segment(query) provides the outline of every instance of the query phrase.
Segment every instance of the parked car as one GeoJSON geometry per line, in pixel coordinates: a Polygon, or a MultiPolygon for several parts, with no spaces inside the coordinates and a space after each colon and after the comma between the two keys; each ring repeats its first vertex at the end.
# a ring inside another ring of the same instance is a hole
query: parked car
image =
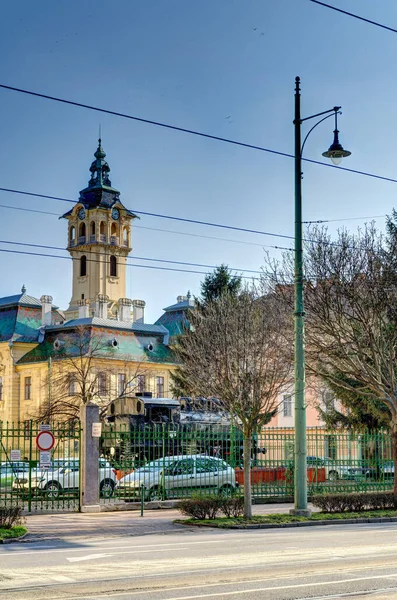
{"type": "MultiPolygon", "coordinates": [[[[48,498],[55,499],[64,491],[68,492],[79,489],[79,460],[65,460],[63,466],[57,467],[54,460],[54,467],[47,470],[36,469],[31,472],[31,489],[36,492],[45,494],[48,498]]],[[[99,488],[101,497],[112,497],[116,485],[116,477],[115,472],[110,463],[100,458],[99,467],[99,488]]],[[[24,472],[14,479],[13,484],[13,489],[22,493],[28,492],[29,488],[29,472],[24,472]]]]}
{"type": "Polygon", "coordinates": [[[216,492],[228,494],[232,494],[237,487],[235,471],[223,459],[202,455],[184,455],[168,457],[151,462],[120,479],[117,485],[119,494],[127,498],[139,498],[144,487],[144,496],[146,500],[160,500],[164,498],[181,497],[190,495],[195,492],[216,492]]]}
{"type": "Polygon", "coordinates": [[[22,473],[29,469],[29,463],[25,461],[16,461],[12,462],[4,462],[0,463],[0,487],[8,487],[12,486],[13,479],[20,473],[22,473]]]}

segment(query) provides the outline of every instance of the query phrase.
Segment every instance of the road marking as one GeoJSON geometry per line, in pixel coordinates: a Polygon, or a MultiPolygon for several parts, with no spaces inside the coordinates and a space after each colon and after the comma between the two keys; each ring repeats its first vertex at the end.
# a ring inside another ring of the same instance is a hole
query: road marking
{"type": "Polygon", "coordinates": [[[64,583],[76,583],[76,580],[66,576],[62,575],[52,575],[49,577],[53,580],[57,582],[64,583]]]}
{"type": "MultiPolygon", "coordinates": [[[[115,556],[119,553],[115,552],[114,553],[94,554],[81,557],[76,557],[66,558],[67,561],[72,562],[76,562],[88,560],[93,560],[95,559],[115,556]]],[[[126,551],[122,554],[139,554],[150,553],[169,552],[170,550],[168,547],[167,549],[151,550],[142,550],[126,551]]],[[[188,547],[178,548],[178,550],[188,550],[188,547]]]]}
{"type": "MultiPolygon", "coordinates": [[[[36,550],[30,552],[18,551],[12,553],[12,556],[33,555],[37,555],[50,553],[81,552],[87,551],[87,547],[74,549],[68,548],[58,548],[54,547],[53,549],[46,547],[45,551],[38,547],[36,550]]],[[[141,547],[147,548],[166,547],[183,546],[183,549],[186,549],[186,546],[192,546],[206,544],[218,544],[223,542],[223,540],[207,540],[209,541],[187,542],[180,542],[160,544],[146,544],[141,547]]],[[[107,547],[98,547],[92,546],[92,550],[114,550],[107,547]]],[[[118,546],[116,550],[121,550],[131,548],[131,543],[127,546],[118,546]]],[[[11,556],[6,550],[4,552],[0,552],[0,556],[11,556]]],[[[109,544],[113,543],[109,540],[109,544]]]]}
{"type": "MultiPolygon", "coordinates": [[[[382,575],[357,578],[309,583],[259,588],[247,590],[239,590],[218,592],[207,594],[202,594],[186,596],[179,596],[165,599],[168,600],[194,600],[202,598],[210,598],[218,596],[231,596],[247,594],[270,591],[282,590],[333,585],[362,581],[385,579],[393,577],[397,577],[397,573],[389,575],[382,575]]],[[[146,591],[141,590],[137,591],[121,592],[113,594],[100,594],[96,595],[96,599],[103,598],[110,598],[114,597],[127,596],[131,597],[137,595],[148,594],[152,594],[159,590],[153,589],[146,591]]],[[[195,586],[188,587],[202,588],[232,584],[218,584],[199,584],[195,586]]],[[[77,597],[70,597],[69,600],[82,600],[81,596],[77,597]]],[[[241,582],[233,582],[232,585],[244,584],[247,582],[243,581],[241,582]]],[[[188,589],[186,588],[179,588],[180,589],[188,589]]],[[[171,588],[173,590],[178,588],[171,588]]]]}

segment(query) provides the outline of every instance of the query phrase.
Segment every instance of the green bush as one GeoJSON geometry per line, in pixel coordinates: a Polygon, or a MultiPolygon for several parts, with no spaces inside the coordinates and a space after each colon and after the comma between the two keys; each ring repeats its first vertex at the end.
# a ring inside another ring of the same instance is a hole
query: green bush
{"type": "Polygon", "coordinates": [[[241,497],[228,497],[222,494],[220,495],[196,495],[180,501],[177,506],[181,513],[191,518],[200,520],[209,519],[216,519],[218,515],[222,513],[229,518],[234,518],[242,516],[244,509],[244,499],[241,497]]]}
{"type": "Polygon", "coordinates": [[[236,518],[241,517],[244,513],[244,496],[239,496],[237,497],[223,497],[221,504],[221,512],[228,518],[236,518]]]}
{"type": "Polygon", "coordinates": [[[16,525],[21,525],[24,521],[24,520],[21,514],[21,507],[14,507],[6,508],[2,507],[4,508],[0,508],[0,528],[10,528],[16,525]]]}
{"type": "Polygon", "coordinates": [[[351,512],[360,512],[368,510],[378,510],[393,509],[397,508],[394,495],[392,491],[384,491],[380,492],[366,492],[338,494],[324,494],[314,495],[312,498],[313,505],[321,509],[322,512],[328,513],[351,512]]]}

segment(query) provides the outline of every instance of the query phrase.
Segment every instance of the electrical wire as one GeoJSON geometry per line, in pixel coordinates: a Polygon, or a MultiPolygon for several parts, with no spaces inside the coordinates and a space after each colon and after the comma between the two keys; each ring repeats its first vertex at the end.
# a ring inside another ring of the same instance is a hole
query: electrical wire
{"type": "MultiPolygon", "coordinates": [[[[0,84],[0,88],[50,100],[62,103],[92,110],[136,121],[157,126],[164,128],[194,135],[234,145],[295,159],[295,156],[291,154],[231,139],[213,135],[168,124],[138,117],[77,102],[47,95],[11,86],[0,84]]],[[[345,171],[386,181],[397,183],[397,180],[383,176],[361,171],[302,157],[302,161],[334,169],[345,171]]]]}
{"type": "Polygon", "coordinates": [[[363,21],[390,31],[397,33],[397,29],[392,28],[369,19],[367,19],[358,15],[341,9],[331,5],[325,3],[318,0],[309,0],[314,3],[333,10],[347,15],[363,21]]]}
{"type": "Polygon", "coordinates": [[[303,224],[320,224],[334,222],[346,221],[355,220],[361,220],[370,219],[385,218],[388,216],[384,214],[384,215],[367,216],[363,216],[346,218],[328,219],[324,219],[308,221],[302,221],[303,224]]]}
{"type": "MultiPolygon", "coordinates": [[[[138,260],[156,262],[180,265],[187,266],[192,266],[202,268],[206,268],[215,269],[218,267],[215,265],[211,265],[194,263],[170,260],[136,256],[132,256],[133,259],[138,260]]],[[[30,243],[5,240],[0,239],[0,243],[14,245],[31,247],[61,251],[66,252],[64,248],[47,245],[36,244],[30,243]]],[[[262,274],[262,271],[246,269],[236,269],[232,267],[228,267],[233,271],[238,271],[251,273],[258,274],[262,274]]],[[[102,256],[109,257],[114,255],[110,253],[103,253],[102,256]]],[[[128,265],[135,265],[135,263],[125,263],[128,265]]],[[[79,248],[75,247],[77,249],[79,248]]]]}
{"type": "MultiPolygon", "coordinates": [[[[195,224],[214,227],[247,233],[262,235],[266,236],[277,237],[285,239],[295,240],[294,236],[283,234],[278,234],[271,232],[266,232],[262,231],[215,223],[183,218],[170,215],[165,215],[134,210],[133,212],[137,214],[141,214],[158,218],[168,219],[195,224]]],[[[4,188],[0,187],[0,191],[32,196],[72,203],[76,205],[79,201],[53,196],[40,194],[8,188],[4,188]]],[[[303,238],[303,241],[308,242],[314,242],[317,240],[312,240],[307,238],[303,238]]],[[[340,244],[333,242],[327,244],[337,246],[340,244]]],[[[293,249],[287,248],[287,250],[295,251],[293,249]]],[[[278,249],[283,249],[280,247],[275,247],[278,249]]]]}
{"type": "MultiPolygon", "coordinates": [[[[173,216],[134,210],[131,209],[133,213],[153,217],[173,220],[177,221],[214,227],[247,233],[276,237],[294,240],[293,236],[283,234],[279,234],[257,230],[215,223],[173,216]]],[[[60,197],[35,193],[26,191],[0,187],[0,191],[31,196],[77,204],[78,201],[60,197]]]]}
{"type": "MultiPolygon", "coordinates": [[[[205,239],[241,244],[255,246],[264,248],[268,248],[285,250],[289,250],[293,251],[293,249],[286,247],[265,244],[227,238],[222,238],[214,236],[209,236],[187,232],[183,232],[158,228],[136,225],[134,225],[134,229],[141,229],[151,231],[161,232],[173,234],[200,238],[205,239]]],[[[48,211],[44,211],[26,208],[0,204],[0,208],[30,212],[34,213],[45,214],[61,218],[61,214],[48,211]]]]}

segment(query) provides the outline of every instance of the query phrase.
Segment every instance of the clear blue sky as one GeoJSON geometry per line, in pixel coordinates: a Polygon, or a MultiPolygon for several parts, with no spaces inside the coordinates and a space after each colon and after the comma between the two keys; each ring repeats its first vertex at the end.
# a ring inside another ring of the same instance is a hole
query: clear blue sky
{"type": "MultiPolygon", "coordinates": [[[[293,153],[293,95],[295,75],[302,78],[302,113],[313,114],[341,104],[344,112],[340,119],[341,143],[353,153],[343,166],[397,178],[397,135],[396,84],[397,35],[322,7],[307,0],[139,0],[54,2],[22,0],[2,5],[0,83],[36,91],[293,153]]],[[[124,204],[131,209],[163,213],[288,234],[293,234],[293,160],[141,124],[0,89],[0,186],[77,199],[79,190],[86,186],[98,134],[98,124],[102,122],[102,136],[114,186],[121,191],[124,204]]],[[[396,204],[397,185],[318,166],[305,165],[304,186],[304,219],[331,219],[388,214],[396,204]]],[[[133,255],[210,264],[226,263],[236,269],[260,269],[264,253],[262,246],[232,243],[136,228],[133,237],[133,255]]],[[[71,295],[71,263],[61,260],[1,254],[0,296],[18,293],[23,283],[35,297],[49,292],[59,306],[66,308],[71,295]]],[[[200,275],[130,268],[127,296],[147,300],[147,320],[153,322],[178,294],[199,293],[200,275]]],[[[1,208],[0,239],[64,247],[66,243],[66,222],[50,216],[1,208]]],[[[214,236],[255,243],[286,245],[285,241],[142,217],[139,226],[214,236]]],[[[328,0],[332,4],[397,28],[397,5],[395,0],[328,0]]],[[[63,214],[70,206],[64,203],[0,193],[0,203],[63,214]]],[[[332,120],[320,125],[306,142],[306,157],[319,159],[332,140],[332,120]]],[[[355,229],[360,220],[337,223],[355,229]]]]}

